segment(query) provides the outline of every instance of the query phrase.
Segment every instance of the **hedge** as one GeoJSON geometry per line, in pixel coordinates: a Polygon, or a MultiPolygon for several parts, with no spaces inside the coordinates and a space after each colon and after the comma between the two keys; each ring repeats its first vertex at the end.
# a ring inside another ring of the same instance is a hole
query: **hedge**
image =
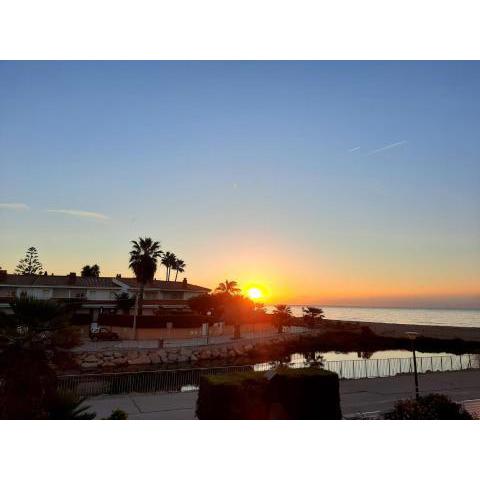
{"type": "Polygon", "coordinates": [[[215,375],[203,376],[200,380],[200,388],[197,403],[197,418],[202,419],[298,419],[341,419],[341,414],[338,377],[335,373],[316,368],[294,369],[280,368],[270,380],[265,376],[265,372],[244,372],[225,375],[215,375]]]}

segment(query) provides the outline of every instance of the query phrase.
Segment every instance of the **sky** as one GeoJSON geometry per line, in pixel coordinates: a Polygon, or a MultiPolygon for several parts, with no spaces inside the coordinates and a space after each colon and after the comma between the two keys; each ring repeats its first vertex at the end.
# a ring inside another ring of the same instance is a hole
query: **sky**
{"type": "MultiPolygon", "coordinates": [[[[259,286],[266,302],[313,303],[324,305],[480,307],[480,62],[0,62],[0,266],[12,271],[29,246],[35,246],[48,273],[65,274],[92,263],[100,264],[102,275],[128,274],[129,241],[148,235],[185,260],[187,281],[212,288],[225,279],[237,280],[242,287],[259,286]]],[[[156,278],[164,278],[164,269],[159,269],[156,278]]]]}

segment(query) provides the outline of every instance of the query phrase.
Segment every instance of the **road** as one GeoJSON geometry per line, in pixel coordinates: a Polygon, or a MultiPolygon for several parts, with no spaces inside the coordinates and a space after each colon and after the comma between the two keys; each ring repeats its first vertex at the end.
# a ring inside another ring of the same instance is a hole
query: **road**
{"type": "MultiPolygon", "coordinates": [[[[194,419],[197,396],[197,391],[180,393],[135,394],[112,396],[104,395],[88,399],[85,403],[89,405],[91,410],[97,413],[97,418],[106,418],[114,409],[119,408],[128,413],[130,419],[194,419]]],[[[342,411],[345,416],[364,412],[385,411],[390,409],[397,400],[414,397],[414,382],[413,375],[400,375],[395,377],[354,380],[340,380],[340,387],[342,411]]],[[[432,373],[419,375],[420,394],[433,393],[443,393],[456,401],[480,399],[480,370],[469,370],[471,371],[432,373]]]]}

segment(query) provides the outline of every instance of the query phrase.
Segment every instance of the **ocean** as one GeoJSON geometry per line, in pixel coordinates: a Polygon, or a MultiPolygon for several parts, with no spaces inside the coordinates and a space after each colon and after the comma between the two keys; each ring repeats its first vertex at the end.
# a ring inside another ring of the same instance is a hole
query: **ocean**
{"type": "MultiPolygon", "coordinates": [[[[472,327],[480,327],[480,309],[434,309],[388,308],[346,307],[321,307],[324,311],[327,319],[360,321],[405,324],[449,326],[472,327]]],[[[292,313],[296,316],[302,316],[302,305],[291,305],[292,313]]]]}

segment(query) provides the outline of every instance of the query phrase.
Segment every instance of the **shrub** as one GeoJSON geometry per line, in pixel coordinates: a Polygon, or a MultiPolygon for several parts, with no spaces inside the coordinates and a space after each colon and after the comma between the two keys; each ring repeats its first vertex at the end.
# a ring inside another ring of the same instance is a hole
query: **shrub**
{"type": "Polygon", "coordinates": [[[228,420],[243,419],[266,419],[268,414],[267,381],[262,373],[250,371],[221,375],[202,376],[200,380],[200,387],[197,405],[197,418],[202,419],[228,420]]]}
{"type": "Polygon", "coordinates": [[[227,375],[215,375],[202,377],[200,381],[200,389],[197,404],[197,417],[201,419],[341,419],[338,375],[318,368],[297,369],[279,368],[270,381],[263,372],[248,372],[234,373],[227,375]]]}
{"type": "Polygon", "coordinates": [[[108,418],[107,416],[107,420],[127,420],[128,418],[128,414],[124,411],[120,409],[115,409],[115,411],[114,409],[108,418]]]}
{"type": "Polygon", "coordinates": [[[281,418],[304,420],[311,419],[342,419],[341,415],[338,374],[318,368],[291,369],[287,368],[280,368],[270,382],[270,403],[281,407],[277,407],[281,418]]]}
{"type": "Polygon", "coordinates": [[[392,410],[384,415],[384,419],[395,420],[465,420],[472,419],[471,415],[459,404],[450,400],[447,396],[439,394],[431,394],[421,397],[417,400],[411,399],[397,402],[392,410]]]}

